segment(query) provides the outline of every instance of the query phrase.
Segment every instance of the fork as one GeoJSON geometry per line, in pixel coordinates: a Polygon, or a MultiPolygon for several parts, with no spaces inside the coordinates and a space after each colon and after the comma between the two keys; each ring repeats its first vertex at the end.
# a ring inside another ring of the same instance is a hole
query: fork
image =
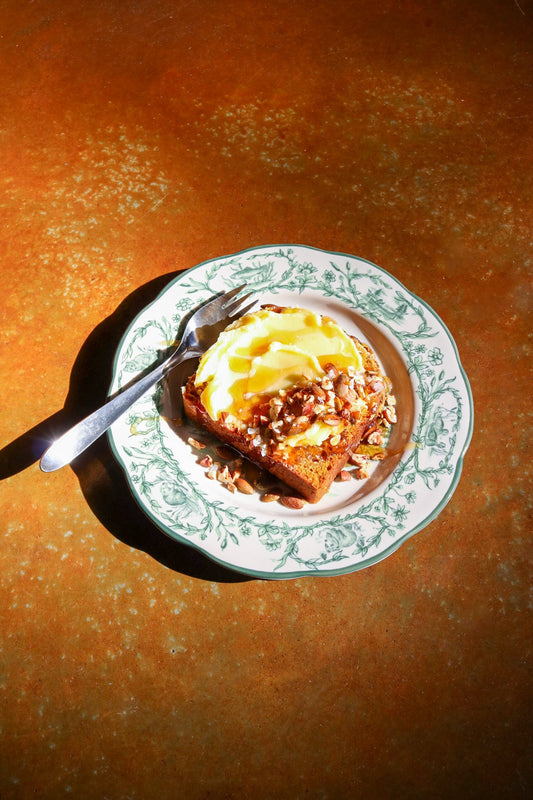
{"type": "Polygon", "coordinates": [[[97,440],[113,423],[143,395],[163,378],[176,366],[186,360],[201,356],[216,340],[220,331],[234,319],[245,314],[254,306],[256,301],[243,305],[252,296],[251,292],[241,297],[237,296],[247,285],[243,284],[236,289],[215,297],[205,303],[192,314],[187,323],[179,344],[165,360],[148,373],[71,428],[50,445],[40,460],[40,467],[43,472],[50,472],[65,466],[97,440]]]}

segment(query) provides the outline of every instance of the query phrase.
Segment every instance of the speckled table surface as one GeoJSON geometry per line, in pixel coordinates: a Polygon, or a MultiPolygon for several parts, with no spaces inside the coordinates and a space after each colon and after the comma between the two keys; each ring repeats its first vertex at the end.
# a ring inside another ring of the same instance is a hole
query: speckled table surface
{"type": "Polygon", "coordinates": [[[530,385],[531,307],[533,4],[528,0],[385,0],[381,3],[232,0],[94,0],[2,0],[0,35],[0,241],[2,285],[0,463],[0,798],[30,798],[330,798],[521,798],[532,790],[531,755],[530,385]],[[339,577],[281,581],[245,580],[154,529],[134,503],[104,439],[71,467],[44,476],[37,462],[47,441],[104,400],[115,346],[130,321],[176,273],[207,259],[265,243],[300,243],[361,256],[382,266],[435,309],[454,336],[473,391],[477,419],[460,484],[439,517],[386,560],[368,569],[339,577]]]}

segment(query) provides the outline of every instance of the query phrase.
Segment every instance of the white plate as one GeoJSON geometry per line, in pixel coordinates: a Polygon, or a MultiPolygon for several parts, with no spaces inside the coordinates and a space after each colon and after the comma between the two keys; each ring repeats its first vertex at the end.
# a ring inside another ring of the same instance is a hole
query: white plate
{"type": "Polygon", "coordinates": [[[187,440],[191,430],[171,427],[167,422],[169,397],[178,398],[178,387],[170,385],[143,396],[109,431],[111,446],[127,477],[133,495],[148,517],[172,539],[195,546],[220,564],[252,576],[277,579],[310,575],[339,575],[368,566],[391,554],[403,541],[429,524],[450,500],[461,474],[462,460],[472,435],[473,411],[471,391],[451,335],[436,314],[388,273],[362,258],[300,246],[263,246],[204,263],[179,275],[131,324],[116,353],[110,394],[116,391],[157,360],[158,352],[174,341],[183,315],[215,294],[246,282],[262,302],[302,306],[330,316],[351,333],[370,344],[392,382],[397,401],[398,423],[393,427],[388,449],[393,455],[378,463],[368,481],[335,482],[325,499],[298,511],[260,501],[258,495],[232,494],[218,482],[208,480],[187,440]]]}

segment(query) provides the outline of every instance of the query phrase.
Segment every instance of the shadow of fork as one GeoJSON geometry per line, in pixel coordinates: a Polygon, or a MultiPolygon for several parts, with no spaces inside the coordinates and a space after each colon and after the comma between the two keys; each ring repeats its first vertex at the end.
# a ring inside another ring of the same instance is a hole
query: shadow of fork
{"type": "MultiPolygon", "coordinates": [[[[121,303],[116,310],[93,330],[82,346],[72,368],[68,393],[63,408],[27,431],[0,450],[0,481],[14,475],[36,463],[53,440],[105,402],[111,379],[115,351],[129,325],[146,305],[155,299],[161,291],[178,273],[171,273],[159,277],[138,288],[121,303]]],[[[111,534],[128,545],[145,552],[169,569],[208,581],[233,582],[248,580],[246,576],[234,572],[210,560],[195,548],[172,540],[157,528],[140,509],[132,496],[123,472],[113,456],[106,436],[102,436],[70,465],[77,476],[84,496],[93,513],[111,534]]]]}

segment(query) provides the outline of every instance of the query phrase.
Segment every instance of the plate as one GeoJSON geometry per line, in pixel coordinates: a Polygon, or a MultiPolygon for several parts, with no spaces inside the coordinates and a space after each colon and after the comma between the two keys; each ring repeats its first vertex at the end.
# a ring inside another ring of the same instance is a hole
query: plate
{"type": "MultiPolygon", "coordinates": [[[[472,435],[473,409],[471,391],[451,335],[434,311],[383,269],[362,258],[298,245],[259,247],[205,262],[179,275],[131,324],[116,351],[110,394],[115,393],[158,359],[158,354],[175,340],[181,321],[188,312],[217,293],[246,283],[262,302],[301,306],[326,314],[373,348],[384,371],[392,378],[398,417],[387,446],[388,457],[377,463],[369,479],[335,482],[325,499],[297,511],[278,504],[261,502],[258,495],[232,494],[220,482],[208,480],[199,457],[188,441],[191,434],[188,424],[177,426],[168,420],[179,415],[180,383],[186,378],[183,373],[141,398],[108,432],[113,451],[125,473],[134,498],[157,527],[177,541],[194,546],[223,566],[251,576],[272,579],[344,574],[377,563],[436,517],[450,499],[460,478],[463,458],[472,435]]],[[[194,369],[194,362],[188,362],[189,373],[194,369]]]]}

